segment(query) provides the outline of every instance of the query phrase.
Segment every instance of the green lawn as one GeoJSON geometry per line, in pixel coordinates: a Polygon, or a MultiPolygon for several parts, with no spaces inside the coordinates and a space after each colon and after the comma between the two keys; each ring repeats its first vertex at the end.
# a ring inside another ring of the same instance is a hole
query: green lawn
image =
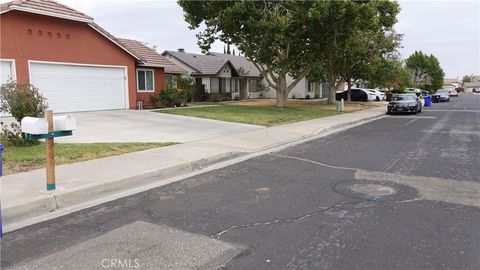
{"type": "Polygon", "coordinates": [[[335,111],[317,108],[309,108],[289,107],[281,109],[276,107],[256,106],[223,105],[221,106],[194,108],[183,108],[168,110],[160,110],[155,112],[196,117],[212,119],[225,121],[259,125],[267,126],[271,126],[317,118],[339,114],[335,111]]]}
{"type": "MultiPolygon", "coordinates": [[[[89,160],[143,150],[171,145],[176,143],[93,143],[89,144],[55,144],[55,160],[57,165],[89,160]]],[[[5,175],[28,171],[45,167],[45,143],[28,146],[6,146],[3,153],[3,174],[5,175]]]]}

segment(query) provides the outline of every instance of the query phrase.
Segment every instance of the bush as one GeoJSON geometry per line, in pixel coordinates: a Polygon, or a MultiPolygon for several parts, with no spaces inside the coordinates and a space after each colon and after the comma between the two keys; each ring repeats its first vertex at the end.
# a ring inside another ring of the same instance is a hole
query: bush
{"type": "Polygon", "coordinates": [[[24,83],[19,83],[12,81],[5,84],[1,85],[0,106],[0,111],[12,115],[17,122],[12,122],[9,126],[0,121],[1,131],[0,135],[2,143],[7,143],[15,146],[35,144],[35,142],[29,142],[24,139],[24,135],[21,131],[20,123],[22,118],[29,116],[32,117],[43,117],[45,111],[48,107],[47,99],[40,94],[39,89],[29,83],[28,81],[24,83]]]}
{"type": "Polygon", "coordinates": [[[210,93],[208,97],[208,101],[213,102],[219,102],[223,101],[224,95],[223,93],[210,93]]]}
{"type": "Polygon", "coordinates": [[[162,104],[161,99],[159,94],[155,95],[150,96],[150,103],[151,103],[153,107],[160,107],[162,104]]]}
{"type": "Polygon", "coordinates": [[[172,107],[179,103],[180,103],[180,98],[177,90],[173,88],[168,88],[159,93],[159,99],[162,104],[169,107],[172,107]]]}
{"type": "Polygon", "coordinates": [[[20,123],[21,119],[27,116],[34,117],[43,117],[44,112],[48,107],[47,99],[40,94],[39,89],[29,83],[28,81],[24,83],[18,83],[13,81],[2,85],[1,84],[0,106],[0,111],[11,115],[20,123]]]}
{"type": "Polygon", "coordinates": [[[26,141],[23,136],[20,125],[16,122],[11,122],[10,127],[2,122],[0,122],[1,131],[0,134],[0,141],[3,145],[22,146],[26,146],[31,145],[38,144],[41,142],[35,141],[26,141]]]}

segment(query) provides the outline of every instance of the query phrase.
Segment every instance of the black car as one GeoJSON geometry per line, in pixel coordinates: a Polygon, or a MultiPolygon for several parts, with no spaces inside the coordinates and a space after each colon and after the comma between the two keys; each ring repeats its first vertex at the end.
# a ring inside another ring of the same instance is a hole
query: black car
{"type": "MultiPolygon", "coordinates": [[[[356,88],[352,88],[351,91],[351,101],[363,101],[365,102],[369,100],[368,97],[368,93],[365,91],[361,89],[356,88]]],[[[346,101],[347,100],[348,90],[344,90],[346,91],[338,92],[336,94],[336,100],[340,101],[342,98],[346,101]]]]}
{"type": "Polygon", "coordinates": [[[393,97],[392,101],[390,101],[387,107],[387,114],[398,113],[412,113],[416,114],[421,112],[422,108],[422,104],[419,98],[414,94],[401,94],[393,97]]]}

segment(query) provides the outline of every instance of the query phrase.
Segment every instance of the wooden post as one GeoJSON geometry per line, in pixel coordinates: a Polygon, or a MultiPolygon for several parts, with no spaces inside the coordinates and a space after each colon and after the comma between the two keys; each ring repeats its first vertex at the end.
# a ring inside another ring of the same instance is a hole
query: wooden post
{"type": "MultiPolygon", "coordinates": [[[[51,138],[47,138],[46,141],[46,168],[47,186],[47,190],[55,190],[56,186],[55,181],[55,170],[54,147],[54,139],[53,137],[51,138]]],[[[45,112],[45,116],[48,122],[48,129],[49,133],[54,131],[53,122],[53,111],[51,110],[46,110],[45,112]]]]}

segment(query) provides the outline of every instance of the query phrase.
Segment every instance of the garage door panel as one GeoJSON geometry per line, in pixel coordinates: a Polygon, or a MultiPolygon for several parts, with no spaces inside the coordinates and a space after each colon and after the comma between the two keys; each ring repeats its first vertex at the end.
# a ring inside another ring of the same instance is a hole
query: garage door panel
{"type": "Polygon", "coordinates": [[[48,100],[50,107],[56,112],[86,111],[116,109],[124,109],[126,105],[124,68],[83,66],[51,64],[35,63],[31,63],[31,81],[44,95],[48,100]]]}

